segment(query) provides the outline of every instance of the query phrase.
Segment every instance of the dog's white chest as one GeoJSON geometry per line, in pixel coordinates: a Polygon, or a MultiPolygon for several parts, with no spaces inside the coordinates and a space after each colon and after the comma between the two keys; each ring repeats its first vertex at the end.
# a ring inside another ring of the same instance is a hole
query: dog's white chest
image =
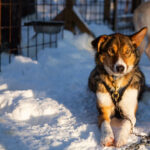
{"type": "Polygon", "coordinates": [[[138,91],[137,89],[133,89],[129,88],[131,89],[126,89],[119,104],[119,105],[122,109],[124,113],[130,115],[128,114],[133,114],[135,111],[135,109],[137,105],[138,91]]]}

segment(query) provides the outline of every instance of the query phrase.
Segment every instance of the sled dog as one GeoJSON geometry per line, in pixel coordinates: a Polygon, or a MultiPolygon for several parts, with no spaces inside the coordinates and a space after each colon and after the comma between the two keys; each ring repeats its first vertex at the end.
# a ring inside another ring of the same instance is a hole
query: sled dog
{"type": "Polygon", "coordinates": [[[138,32],[130,36],[123,35],[118,33],[109,35],[103,35],[94,39],[91,43],[93,47],[96,51],[95,58],[96,65],[90,74],[88,83],[89,89],[95,93],[97,98],[97,106],[99,114],[98,119],[98,123],[101,129],[101,144],[104,146],[114,146],[119,147],[127,143],[128,137],[136,122],[136,112],[138,105],[139,96],[140,96],[145,85],[145,79],[143,74],[139,68],[138,65],[140,58],[139,50],[137,49],[144,38],[147,32],[147,28],[145,27],[138,32]],[[118,135],[114,135],[111,125],[112,118],[117,118],[121,123],[121,127],[119,131],[118,135]]]}
{"type": "Polygon", "coordinates": [[[144,48],[147,55],[149,58],[150,60],[150,16],[149,18],[150,10],[150,2],[145,2],[143,3],[136,8],[134,12],[133,19],[134,26],[136,30],[137,31],[141,29],[142,27],[147,26],[148,29],[146,38],[145,39],[142,43],[140,47],[141,54],[143,51],[144,53],[144,48]],[[145,48],[146,46],[146,50],[145,48]]]}

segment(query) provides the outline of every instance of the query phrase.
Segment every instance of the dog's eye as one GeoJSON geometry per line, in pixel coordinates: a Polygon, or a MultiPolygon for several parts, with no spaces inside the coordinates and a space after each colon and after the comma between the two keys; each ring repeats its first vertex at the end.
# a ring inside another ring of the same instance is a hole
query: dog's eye
{"type": "Polygon", "coordinates": [[[131,50],[129,49],[128,48],[125,52],[125,55],[128,56],[131,54],[131,50]]]}
{"type": "Polygon", "coordinates": [[[111,56],[113,56],[115,53],[113,49],[111,48],[109,49],[108,50],[108,54],[111,56]]]}

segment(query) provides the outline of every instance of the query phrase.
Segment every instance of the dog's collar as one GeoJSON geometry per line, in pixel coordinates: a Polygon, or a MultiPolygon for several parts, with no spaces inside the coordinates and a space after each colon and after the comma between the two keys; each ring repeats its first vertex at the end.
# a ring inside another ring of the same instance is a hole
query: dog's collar
{"type": "Polygon", "coordinates": [[[113,75],[112,76],[113,81],[115,81],[121,77],[113,75]]]}
{"type": "Polygon", "coordinates": [[[128,84],[121,88],[118,88],[115,83],[115,79],[113,82],[113,86],[115,90],[113,90],[105,83],[107,82],[102,81],[102,82],[104,85],[106,89],[110,95],[115,106],[118,105],[116,104],[120,102],[125,91],[127,89],[131,82],[133,78],[133,77],[129,80],[128,84]]]}

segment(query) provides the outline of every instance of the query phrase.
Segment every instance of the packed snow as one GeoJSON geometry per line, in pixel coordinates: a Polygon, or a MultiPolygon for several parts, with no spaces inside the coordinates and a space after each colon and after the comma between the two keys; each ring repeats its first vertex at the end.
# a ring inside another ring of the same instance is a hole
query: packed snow
{"type": "MultiPolygon", "coordinates": [[[[64,39],[59,41],[58,48],[47,48],[38,52],[38,62],[29,58],[21,56],[15,56],[11,64],[5,66],[0,74],[0,150],[64,150],[62,149],[71,150],[99,150],[106,149],[110,150],[117,149],[122,149],[126,147],[121,148],[107,147],[101,147],[100,142],[100,131],[97,125],[97,113],[94,93],[89,92],[87,84],[89,74],[94,67],[94,54],[90,43],[92,38],[85,34],[74,36],[70,31],[64,31],[64,39]]],[[[143,100],[139,105],[139,109],[137,115],[137,123],[135,129],[136,132],[145,134],[150,132],[150,114],[149,107],[150,109],[149,93],[145,93],[143,100]]],[[[146,81],[150,86],[150,62],[145,54],[143,56],[140,65],[146,76],[146,81]]],[[[92,24],[90,27],[96,35],[113,33],[108,27],[103,25],[99,26],[92,24]]],[[[128,144],[127,146],[139,140],[136,136],[131,135],[128,140],[128,144]]],[[[142,146],[141,149],[150,149],[150,148],[142,146]]]]}

